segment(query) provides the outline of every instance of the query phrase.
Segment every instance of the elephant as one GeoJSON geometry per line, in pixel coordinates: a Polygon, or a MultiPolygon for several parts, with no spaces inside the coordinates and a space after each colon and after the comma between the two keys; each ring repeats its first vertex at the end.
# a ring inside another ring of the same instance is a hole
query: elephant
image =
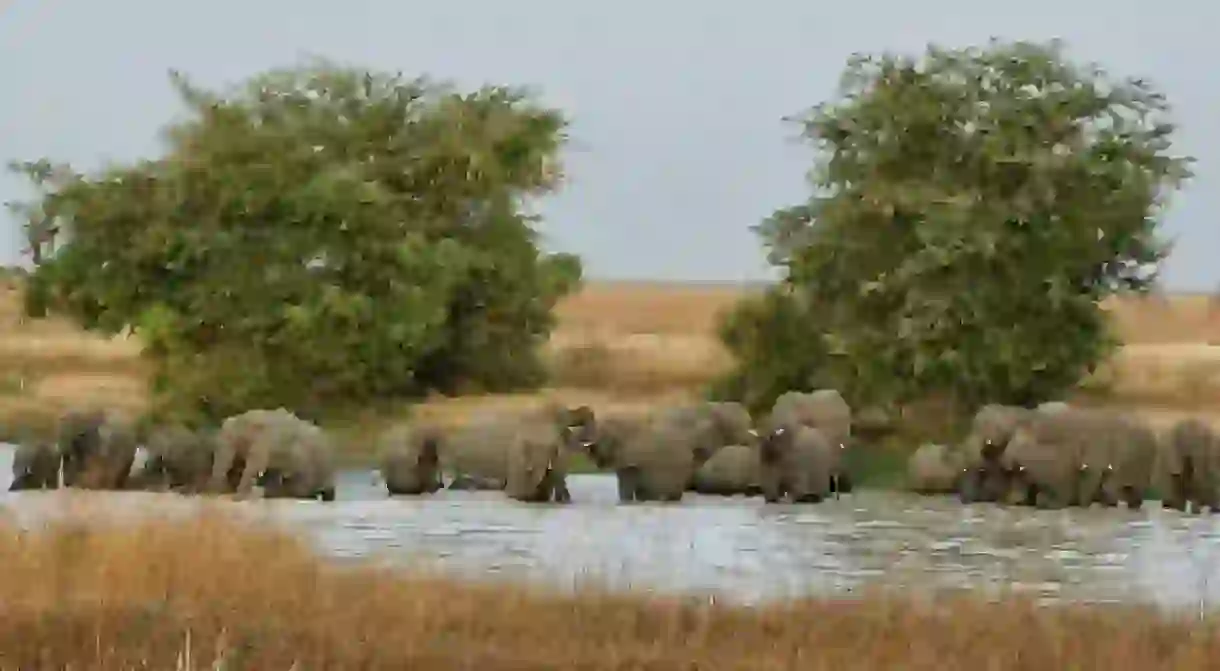
{"type": "Polygon", "coordinates": [[[62,459],[63,484],[68,487],[92,489],[123,489],[129,480],[137,449],[134,423],[114,414],[99,410],[83,411],[71,410],[61,416],[58,423],[58,450],[62,459]]]}
{"type": "Polygon", "coordinates": [[[12,481],[8,491],[36,490],[41,489],[51,490],[58,489],[60,484],[61,455],[55,442],[39,440],[27,440],[20,443],[13,454],[12,473],[12,481]]]}
{"type": "Polygon", "coordinates": [[[824,437],[838,450],[832,461],[831,471],[835,481],[832,485],[836,493],[849,493],[853,487],[851,475],[843,464],[843,455],[852,443],[852,410],[839,391],[832,389],[820,389],[807,393],[795,391],[786,392],[777,398],[769,414],[769,427],[804,425],[821,430],[824,437]]]}
{"type": "Polygon", "coordinates": [[[972,420],[969,433],[959,451],[958,496],[963,503],[1000,501],[1008,491],[1010,472],[1001,465],[1002,457],[1016,431],[1031,419],[1035,412],[1023,407],[994,404],[987,404],[978,410],[972,420]]]}
{"type": "Polygon", "coordinates": [[[416,427],[403,424],[391,427],[382,433],[378,440],[380,455],[380,469],[390,495],[417,495],[436,492],[442,488],[438,447],[440,439],[437,431],[430,427],[416,427]]]}
{"type": "MultiPolygon", "coordinates": [[[[462,480],[501,485],[497,489],[508,487],[510,465],[510,452],[523,423],[553,426],[559,430],[566,450],[587,449],[596,441],[598,428],[595,413],[586,406],[571,408],[550,403],[528,413],[491,413],[478,415],[459,428],[440,439],[439,448],[442,462],[453,472],[455,482],[462,480]]],[[[557,498],[563,500],[570,499],[566,486],[566,472],[555,483],[557,498]]],[[[526,451],[516,451],[516,455],[523,458],[526,451]]]]}
{"type": "Polygon", "coordinates": [[[237,494],[242,497],[249,492],[250,484],[256,482],[263,488],[263,498],[317,499],[325,502],[334,501],[336,497],[334,476],[335,472],[332,443],[325,431],[313,423],[293,417],[282,425],[260,435],[251,445],[244,470],[237,487],[237,494]]]}
{"type": "Polygon", "coordinates": [[[959,491],[959,482],[963,472],[961,465],[962,457],[960,451],[945,445],[928,443],[921,446],[909,457],[907,467],[907,485],[910,490],[922,494],[950,494],[959,491]]]}
{"type": "Polygon", "coordinates": [[[696,469],[710,456],[707,435],[716,429],[710,421],[695,422],[700,431],[693,431],[688,412],[671,410],[652,413],[642,417],[622,417],[608,418],[599,423],[597,440],[588,447],[591,459],[600,470],[614,470],[618,483],[619,500],[624,503],[652,501],[675,502],[680,500],[696,469]]]}
{"type": "Polygon", "coordinates": [[[557,503],[570,503],[571,496],[566,486],[566,479],[568,454],[571,450],[566,439],[566,427],[557,426],[553,423],[524,421],[517,424],[507,446],[507,470],[504,491],[509,498],[524,502],[539,503],[553,501],[557,503]]]}
{"type": "Polygon", "coordinates": [[[245,471],[251,447],[263,434],[279,427],[290,421],[300,421],[285,408],[281,407],[273,410],[263,409],[250,410],[223,420],[215,438],[215,454],[206,491],[212,493],[236,493],[245,471]]]}
{"type": "Polygon", "coordinates": [[[1108,411],[1095,411],[1100,424],[1097,437],[1086,450],[1086,467],[1081,504],[1086,505],[1096,502],[1112,507],[1123,501],[1131,511],[1140,509],[1152,485],[1158,456],[1160,451],[1156,432],[1140,419],[1108,411]],[[1089,499],[1084,499],[1091,493],[1096,493],[1089,499]]]}
{"type": "Polygon", "coordinates": [[[1220,512],[1220,436],[1201,418],[1193,417],[1180,420],[1171,427],[1158,453],[1155,469],[1158,487],[1161,491],[1164,507],[1186,512],[1193,503],[1194,512],[1200,512],[1205,508],[1214,513],[1220,512]]]}
{"type": "Polygon", "coordinates": [[[780,502],[785,497],[793,503],[818,503],[837,490],[834,486],[834,460],[839,447],[832,442],[822,430],[798,423],[773,425],[760,441],[759,452],[759,471],[764,500],[769,503],[780,502]]]}
{"type": "Polygon", "coordinates": [[[753,496],[761,493],[758,447],[754,444],[744,445],[739,444],[725,446],[716,451],[706,462],[696,470],[691,491],[702,494],[726,496],[738,495],[753,496]]]}
{"type": "Polygon", "coordinates": [[[704,463],[721,449],[731,445],[754,445],[757,441],[757,432],[753,427],[753,419],[744,405],[736,402],[704,402],[667,409],[661,412],[668,414],[673,421],[686,424],[693,437],[692,448],[698,448],[695,454],[695,468],[688,481],[685,491],[696,491],[695,476],[704,463]]]}
{"type": "Polygon", "coordinates": [[[1017,429],[1000,458],[1001,463],[1010,475],[1010,497],[1022,503],[1052,509],[1094,502],[1100,497],[1105,475],[1092,475],[1089,471],[1113,471],[1112,465],[1106,462],[1106,444],[1116,429],[1112,418],[1103,412],[1081,409],[1070,409],[1051,413],[1034,413],[1027,423],[1017,429]]]}
{"type": "MultiPolygon", "coordinates": [[[[172,424],[151,429],[145,448],[147,455],[143,465],[136,471],[134,478],[139,487],[157,490],[169,490],[186,494],[203,493],[207,488],[216,453],[215,435],[208,431],[191,429],[181,424],[172,424]]],[[[226,479],[235,490],[240,472],[229,472],[226,479]]]]}

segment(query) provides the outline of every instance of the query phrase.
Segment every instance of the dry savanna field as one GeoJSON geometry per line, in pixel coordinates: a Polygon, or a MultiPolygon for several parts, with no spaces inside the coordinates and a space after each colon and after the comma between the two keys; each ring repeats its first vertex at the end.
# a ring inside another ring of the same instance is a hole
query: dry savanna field
{"type": "MultiPolygon", "coordinates": [[[[0,519],[0,604],[0,669],[210,669],[274,671],[293,669],[468,669],[480,671],[670,669],[844,671],[1060,670],[1141,671],[1212,668],[1220,653],[1220,626],[1191,614],[1174,616],[1130,606],[1040,606],[1016,597],[993,604],[974,597],[920,598],[875,592],[846,599],[818,599],[748,608],[702,598],[613,593],[587,588],[563,595],[521,585],[462,583],[429,571],[406,571],[368,563],[340,564],[317,557],[306,540],[286,531],[228,514],[220,501],[191,521],[156,521],[108,527],[87,511],[69,510],[47,530],[24,534],[0,519]]],[[[59,492],[61,506],[87,508],[90,493],[59,492]]]]}
{"type": "MultiPolygon", "coordinates": [[[[547,348],[555,387],[536,394],[433,399],[416,409],[418,415],[443,422],[458,421],[473,407],[529,405],[543,394],[592,405],[602,413],[631,412],[693,393],[731,362],[714,335],[716,317],[748,289],[732,285],[626,282],[595,282],[559,305],[560,324],[547,348]]],[[[45,427],[57,413],[68,406],[105,406],[137,413],[146,403],[146,367],[140,359],[138,339],[107,339],[85,333],[60,319],[28,320],[21,317],[19,288],[11,285],[0,290],[0,425],[11,431],[12,427],[45,427]]],[[[1105,382],[1111,402],[1136,405],[1162,420],[1186,412],[1206,412],[1220,401],[1220,302],[1207,295],[1173,295],[1116,301],[1108,306],[1127,345],[1090,387],[1105,382]]]]}

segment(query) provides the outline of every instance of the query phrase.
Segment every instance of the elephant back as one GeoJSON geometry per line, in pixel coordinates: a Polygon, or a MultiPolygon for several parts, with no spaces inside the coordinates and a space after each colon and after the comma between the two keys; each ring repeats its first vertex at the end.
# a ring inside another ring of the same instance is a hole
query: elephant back
{"type": "Polygon", "coordinates": [[[759,463],[757,447],[750,445],[728,445],[719,450],[697,469],[695,476],[695,485],[697,490],[713,493],[740,493],[759,483],[759,463]]]}
{"type": "Polygon", "coordinates": [[[454,430],[445,439],[441,448],[441,461],[449,468],[461,474],[493,479],[503,482],[506,478],[508,465],[507,452],[512,433],[519,418],[496,415],[477,418],[454,430]]]}
{"type": "Polygon", "coordinates": [[[430,483],[424,480],[437,480],[439,455],[426,449],[429,440],[435,440],[428,429],[405,424],[400,424],[388,428],[379,436],[377,444],[381,474],[391,490],[402,491],[423,491],[430,483]]]}
{"type": "Polygon", "coordinates": [[[852,416],[850,407],[838,391],[831,389],[822,389],[807,393],[794,391],[786,392],[776,399],[771,410],[768,425],[768,431],[780,426],[801,425],[820,429],[831,442],[845,444],[850,439],[852,416]]]}
{"type": "Polygon", "coordinates": [[[909,458],[907,472],[907,484],[911,490],[923,493],[936,493],[952,491],[962,467],[959,452],[943,444],[928,443],[920,446],[909,458]]]}

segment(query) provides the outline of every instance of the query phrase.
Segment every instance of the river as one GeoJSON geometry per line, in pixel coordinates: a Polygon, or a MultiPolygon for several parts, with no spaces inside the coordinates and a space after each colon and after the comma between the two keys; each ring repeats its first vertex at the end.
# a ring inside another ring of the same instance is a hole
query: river
{"type": "MultiPolygon", "coordinates": [[[[1048,600],[1144,602],[1192,609],[1217,603],[1220,598],[1220,516],[1186,516],[1151,503],[1139,512],[1103,509],[1052,511],[961,505],[946,497],[921,497],[897,492],[861,491],[816,506],[769,505],[758,499],[687,496],[677,505],[618,505],[612,475],[570,475],[571,506],[513,503],[496,492],[440,492],[433,496],[390,499],[371,471],[342,473],[336,502],[251,501],[235,505],[251,514],[270,517],[306,532],[323,551],[342,558],[367,557],[429,565],[470,577],[528,579],[564,587],[591,584],[659,590],[709,592],[745,602],[817,594],[846,594],[869,585],[924,589],[1010,589],[1048,600]]],[[[90,509],[147,515],[189,510],[197,499],[165,494],[124,492],[88,494],[100,502],[90,509]]],[[[59,509],[57,492],[1,493],[0,508],[25,526],[59,509]]],[[[0,446],[0,482],[7,491],[12,451],[0,446]]]]}

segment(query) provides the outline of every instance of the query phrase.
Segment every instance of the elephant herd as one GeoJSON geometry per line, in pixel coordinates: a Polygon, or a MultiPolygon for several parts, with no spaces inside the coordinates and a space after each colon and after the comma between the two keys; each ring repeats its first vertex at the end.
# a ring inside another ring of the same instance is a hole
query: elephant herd
{"type": "Polygon", "coordinates": [[[145,460],[135,468],[139,434],[133,422],[104,411],[68,411],[59,420],[55,440],[22,442],[14,454],[10,490],[56,489],[61,485],[85,489],[130,489],[169,490],[185,493],[227,493],[248,494],[254,485],[260,485],[266,498],[335,499],[333,452],[329,438],[320,428],[282,409],[254,410],[226,419],[217,429],[196,431],[177,425],[154,428],[144,442],[145,460]]]}
{"type": "MultiPolygon", "coordinates": [[[[655,410],[642,416],[597,418],[591,408],[548,404],[527,413],[490,413],[477,416],[458,429],[443,429],[413,422],[390,427],[376,437],[380,473],[391,496],[422,496],[445,488],[442,473],[451,474],[447,489],[499,489],[509,498],[526,502],[571,502],[566,477],[572,457],[583,453],[600,469],[616,474],[620,502],[678,502],[686,491],[720,495],[762,495],[767,501],[816,502],[852,488],[843,457],[851,444],[852,411],[842,396],[835,390],[784,393],[758,425],[742,405],[731,402],[701,402],[655,410]]],[[[69,412],[60,418],[56,440],[23,442],[14,455],[11,490],[52,489],[63,486],[96,489],[139,489],[185,493],[234,493],[243,497],[257,484],[266,498],[335,499],[335,471],[332,442],[324,430],[286,410],[253,410],[225,419],[218,428],[195,430],[176,425],[152,428],[141,442],[133,423],[104,411],[69,412]],[[137,443],[143,442],[145,459],[136,467],[137,443]]]]}
{"type": "MultiPolygon", "coordinates": [[[[699,402],[657,409],[638,417],[596,417],[591,408],[547,404],[526,413],[482,413],[454,430],[412,422],[391,427],[375,437],[381,475],[390,496],[420,496],[445,488],[498,490],[517,501],[568,503],[572,498],[565,481],[572,457],[582,453],[600,470],[615,473],[620,502],[674,502],[688,492],[726,496],[761,496],[768,502],[815,503],[852,489],[847,457],[853,447],[852,410],[837,390],[824,390],[784,393],[757,423],[742,405],[732,402],[699,402]]],[[[915,492],[957,495],[964,503],[992,502],[1053,508],[1093,505],[1140,507],[1155,489],[1167,508],[1220,511],[1220,437],[1201,419],[1183,419],[1161,436],[1141,420],[1116,410],[1076,407],[1055,401],[1033,409],[989,404],[975,414],[967,438],[958,445],[923,445],[908,460],[908,484],[915,492]]],[[[326,431],[282,408],[253,410],[225,419],[218,427],[196,430],[173,424],[138,432],[133,423],[103,411],[73,411],[61,416],[55,440],[23,442],[14,454],[12,490],[70,487],[248,495],[257,484],[266,498],[335,500],[334,446],[326,431]],[[138,443],[143,443],[144,459],[136,466],[138,443]]]]}
{"type": "Polygon", "coordinates": [[[615,473],[620,502],[671,502],[680,500],[686,491],[720,495],[761,495],[768,501],[816,502],[851,487],[842,456],[851,440],[851,410],[837,390],[821,390],[808,393],[790,392],[780,397],[759,427],[742,405],[734,402],[703,402],[660,409],[639,417],[611,417],[598,420],[591,409],[548,406],[527,414],[487,414],[449,432],[421,426],[400,426],[380,436],[380,468],[390,495],[423,495],[441,490],[443,470],[454,474],[448,489],[501,489],[510,498],[526,502],[571,501],[565,480],[571,456],[585,453],[598,469],[615,473]]]}
{"type": "Polygon", "coordinates": [[[966,440],[956,447],[932,444],[921,446],[908,461],[908,483],[914,491],[929,494],[957,494],[964,503],[993,502],[1053,509],[1096,504],[1112,507],[1122,503],[1135,510],[1155,491],[1159,493],[1164,507],[1171,509],[1220,512],[1220,439],[1208,424],[1199,418],[1183,418],[1161,435],[1142,420],[1115,409],[1074,407],[1055,401],[1033,409],[989,404],[976,413],[966,440]]]}

